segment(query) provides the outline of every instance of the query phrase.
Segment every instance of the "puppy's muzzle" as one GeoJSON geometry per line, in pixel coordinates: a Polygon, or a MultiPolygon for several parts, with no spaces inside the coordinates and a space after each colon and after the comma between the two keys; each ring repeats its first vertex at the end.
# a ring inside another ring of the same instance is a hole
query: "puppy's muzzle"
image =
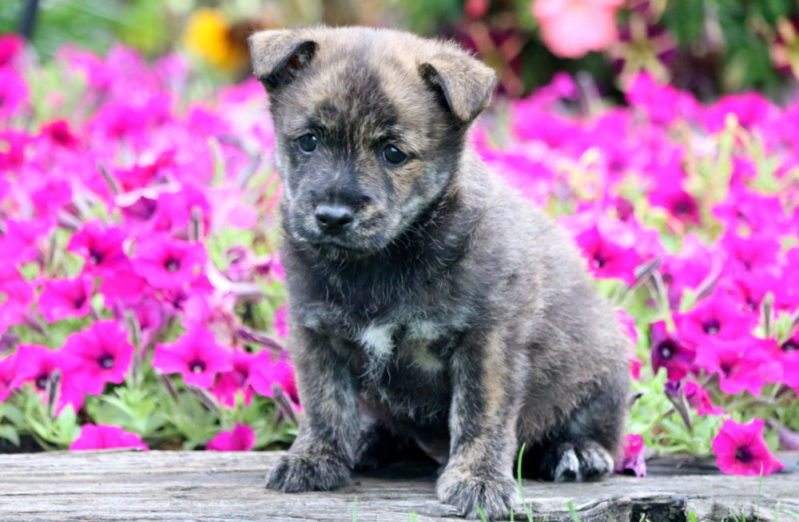
{"type": "Polygon", "coordinates": [[[352,225],[354,218],[354,212],[352,208],[347,205],[341,204],[332,204],[324,203],[316,206],[314,213],[315,220],[319,228],[324,234],[332,236],[339,235],[352,225]]]}

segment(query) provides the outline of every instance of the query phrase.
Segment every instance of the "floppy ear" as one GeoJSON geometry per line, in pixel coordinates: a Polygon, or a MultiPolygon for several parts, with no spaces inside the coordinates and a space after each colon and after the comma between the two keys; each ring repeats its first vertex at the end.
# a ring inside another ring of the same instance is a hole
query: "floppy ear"
{"type": "Polygon", "coordinates": [[[488,104],[496,84],[496,76],[493,70],[481,62],[465,53],[455,52],[436,55],[419,66],[419,71],[424,80],[434,89],[440,92],[449,110],[462,122],[467,123],[472,121],[488,104]]]}
{"type": "Polygon", "coordinates": [[[266,30],[255,33],[248,38],[253,72],[269,91],[274,90],[291,82],[303,68],[309,64],[315,54],[318,44],[311,40],[302,37],[298,32],[290,30],[266,30]]]}

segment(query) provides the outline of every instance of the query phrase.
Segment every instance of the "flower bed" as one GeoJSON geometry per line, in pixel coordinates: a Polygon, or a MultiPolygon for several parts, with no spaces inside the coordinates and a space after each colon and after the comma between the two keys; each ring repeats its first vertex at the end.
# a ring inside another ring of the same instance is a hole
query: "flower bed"
{"type": "MultiPolygon", "coordinates": [[[[292,440],[299,404],[284,344],[286,332],[282,267],[276,255],[278,179],[270,166],[274,137],[264,106],[264,91],[254,80],[217,90],[174,55],[148,65],[132,51],[117,46],[103,58],[72,48],[63,49],[52,64],[35,66],[14,37],[2,37],[0,41],[0,161],[0,252],[6,261],[0,271],[0,436],[12,446],[84,449],[119,447],[246,449],[273,447],[292,440]]],[[[619,317],[631,336],[630,366],[637,392],[621,472],[644,473],[644,451],[716,454],[722,472],[761,474],[781,469],[768,447],[796,448],[799,428],[799,332],[796,327],[799,304],[799,103],[780,109],[754,93],[729,96],[709,106],[640,74],[626,88],[628,107],[608,107],[564,76],[518,103],[501,101],[473,134],[473,142],[488,164],[572,231],[602,292],[619,307],[619,317]]]]}

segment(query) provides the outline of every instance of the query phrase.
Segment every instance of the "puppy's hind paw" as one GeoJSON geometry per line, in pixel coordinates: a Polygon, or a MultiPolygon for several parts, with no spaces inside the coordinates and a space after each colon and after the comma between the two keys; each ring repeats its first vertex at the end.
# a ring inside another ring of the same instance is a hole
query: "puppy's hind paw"
{"type": "Polygon", "coordinates": [[[609,474],[613,469],[613,460],[610,454],[604,447],[593,441],[589,441],[579,444],[564,443],[559,446],[549,460],[550,464],[549,474],[551,479],[557,482],[577,482],[597,480],[609,474]]]}
{"type": "Polygon", "coordinates": [[[510,515],[517,496],[516,485],[510,477],[500,476],[483,476],[479,474],[461,473],[455,470],[445,470],[437,481],[437,493],[440,501],[455,507],[460,515],[469,518],[485,518],[489,520],[504,519],[510,515]]]}
{"type": "Polygon", "coordinates": [[[288,453],[280,458],[279,462],[268,474],[266,486],[268,489],[290,493],[310,491],[326,491],[336,489],[347,484],[350,478],[350,471],[340,459],[325,455],[294,454],[288,453]]]}

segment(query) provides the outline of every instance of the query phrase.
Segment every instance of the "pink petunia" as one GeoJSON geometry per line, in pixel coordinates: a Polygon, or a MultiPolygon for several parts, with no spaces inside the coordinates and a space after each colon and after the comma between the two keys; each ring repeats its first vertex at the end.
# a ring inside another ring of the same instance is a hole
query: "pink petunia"
{"type": "Polygon", "coordinates": [[[253,394],[253,390],[250,384],[250,374],[253,363],[257,360],[257,355],[241,351],[237,351],[232,354],[231,369],[218,374],[211,391],[220,403],[226,406],[231,407],[235,406],[237,396],[241,394],[244,404],[250,404],[253,394]]]}
{"type": "Polygon", "coordinates": [[[622,457],[616,462],[615,472],[621,474],[628,475],[632,475],[639,478],[646,476],[645,445],[641,435],[635,434],[627,434],[624,440],[622,457]]]}
{"type": "Polygon", "coordinates": [[[767,446],[763,437],[764,421],[760,419],[754,419],[746,424],[740,424],[732,420],[726,420],[712,443],[712,450],[715,455],[718,468],[725,474],[744,475],[768,475],[782,470],[783,466],[771,453],[767,446]]]}
{"type": "Polygon", "coordinates": [[[207,389],[211,387],[217,374],[230,370],[232,365],[230,352],[216,344],[213,333],[204,326],[198,324],[181,336],[176,342],[169,344],[161,344],[156,347],[153,359],[153,366],[161,373],[167,374],[178,373],[182,375],[186,383],[202,388],[207,389]]]}
{"type": "Polygon", "coordinates": [[[18,349],[15,356],[16,366],[16,374],[11,384],[11,388],[16,389],[27,383],[45,400],[49,383],[58,375],[58,390],[57,411],[60,412],[65,406],[70,405],[76,411],[82,407],[86,394],[80,378],[76,378],[73,373],[65,371],[64,356],[61,351],[54,351],[40,345],[21,345],[18,349]]]}
{"type": "Polygon", "coordinates": [[[21,74],[10,68],[0,68],[0,118],[7,118],[17,115],[20,111],[27,103],[29,94],[27,85],[21,74]]]}
{"type": "Polygon", "coordinates": [[[79,277],[74,279],[51,280],[45,281],[42,293],[39,299],[39,307],[44,316],[48,321],[52,322],[71,317],[83,317],[89,313],[91,308],[91,301],[92,283],[89,277],[79,277]]]}
{"type": "Polygon", "coordinates": [[[701,416],[715,415],[719,415],[723,413],[723,409],[713,404],[711,397],[705,389],[698,383],[689,380],[684,383],[683,392],[688,404],[695,409],[697,414],[701,416]]]}
{"type": "Polygon", "coordinates": [[[775,341],[748,337],[734,340],[721,340],[709,341],[702,345],[696,356],[695,365],[707,372],[719,376],[719,389],[728,394],[737,394],[745,391],[755,396],[759,395],[766,384],[781,382],[783,375],[783,367],[778,354],[778,348],[775,341]]]}
{"type": "Polygon", "coordinates": [[[133,260],[133,269],[155,288],[168,289],[178,288],[189,283],[201,273],[205,262],[205,253],[203,247],[199,244],[170,238],[162,235],[150,237],[142,241],[137,245],[136,254],[133,260]]]}
{"type": "Polygon", "coordinates": [[[653,370],[656,374],[660,368],[666,368],[669,380],[675,381],[683,378],[690,370],[696,356],[696,349],[691,345],[683,342],[669,332],[663,320],[652,324],[650,332],[651,344],[651,362],[653,370]]]}
{"type": "Polygon", "coordinates": [[[16,375],[16,360],[14,356],[0,359],[0,402],[5,401],[13,392],[15,388],[12,385],[16,375]]]}
{"type": "Polygon", "coordinates": [[[86,392],[90,394],[100,394],[107,383],[119,384],[123,382],[130,367],[133,355],[133,348],[123,327],[115,321],[106,320],[97,322],[86,329],[72,334],[67,338],[63,351],[63,364],[66,370],[73,373],[79,377],[86,392]]]}
{"type": "Polygon", "coordinates": [[[79,436],[70,444],[69,451],[84,451],[114,449],[125,450],[136,450],[145,451],[149,449],[147,445],[138,434],[128,432],[117,426],[109,425],[84,424],[81,428],[79,436]]]}
{"type": "Polygon", "coordinates": [[[4,34],[0,36],[0,67],[12,66],[14,62],[20,55],[24,47],[24,40],[19,36],[15,34],[4,34]]]}
{"type": "Polygon", "coordinates": [[[80,144],[80,138],[73,131],[68,121],[63,119],[57,119],[43,124],[40,131],[40,136],[46,139],[53,144],[68,149],[76,149],[80,144]]]}
{"type": "Polygon", "coordinates": [[[757,318],[743,310],[741,304],[732,301],[726,296],[717,291],[713,295],[703,300],[690,311],[674,315],[679,335],[685,340],[700,345],[718,339],[731,340],[748,337],[756,323],[757,318]]]}
{"type": "Polygon", "coordinates": [[[0,335],[9,327],[23,320],[29,305],[33,298],[33,291],[29,283],[25,281],[16,268],[7,265],[0,267],[0,335]]]}
{"type": "Polygon", "coordinates": [[[87,261],[83,270],[91,273],[106,272],[116,270],[128,260],[123,250],[123,243],[126,235],[122,230],[116,227],[107,227],[97,222],[86,223],[77,233],[73,235],[68,245],[69,250],[82,256],[87,261]]]}
{"type": "Polygon", "coordinates": [[[274,356],[267,352],[261,352],[251,366],[251,371],[250,382],[255,391],[262,396],[270,397],[274,397],[276,386],[282,389],[285,394],[296,404],[300,403],[293,369],[289,360],[284,356],[274,356]]]}
{"type": "Polygon", "coordinates": [[[633,248],[622,246],[609,237],[602,234],[597,227],[593,226],[577,235],[576,240],[588,262],[589,269],[598,277],[607,278],[619,278],[631,284],[635,278],[635,269],[641,262],[640,257],[633,248]]]}
{"type": "Polygon", "coordinates": [[[255,432],[249,425],[238,423],[230,430],[221,432],[208,441],[206,448],[213,451],[249,451],[255,446],[255,432]]]}
{"type": "Polygon", "coordinates": [[[576,59],[590,51],[598,51],[606,49],[618,40],[618,33],[615,19],[616,13],[623,0],[537,0],[531,4],[533,13],[541,28],[542,39],[550,50],[558,56],[576,59]]]}

